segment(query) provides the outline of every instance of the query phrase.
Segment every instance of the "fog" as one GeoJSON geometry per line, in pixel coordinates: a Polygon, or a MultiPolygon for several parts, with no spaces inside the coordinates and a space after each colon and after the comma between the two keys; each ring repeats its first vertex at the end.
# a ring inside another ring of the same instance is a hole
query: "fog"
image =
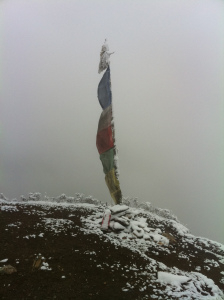
{"type": "Polygon", "coordinates": [[[223,86],[224,20],[223,16],[224,2],[215,0],[119,1],[84,1],[44,0],[34,1],[6,0],[0,2],[1,36],[1,82],[0,155],[0,191],[10,199],[36,191],[53,197],[64,193],[70,197],[78,192],[90,195],[108,204],[112,203],[104,178],[103,170],[95,144],[97,128],[101,110],[97,97],[97,87],[102,75],[98,75],[99,53],[106,37],[111,50],[116,52],[111,57],[111,76],[117,145],[119,150],[120,184],[124,196],[137,197],[140,202],[150,201],[154,206],[169,209],[191,230],[192,234],[206,237],[224,243],[223,196],[223,135],[223,86]]]}

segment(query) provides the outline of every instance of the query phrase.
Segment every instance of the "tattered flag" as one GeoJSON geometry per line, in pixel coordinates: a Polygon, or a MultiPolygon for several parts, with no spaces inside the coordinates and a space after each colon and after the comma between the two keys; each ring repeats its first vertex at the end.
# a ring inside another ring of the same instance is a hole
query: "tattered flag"
{"type": "MultiPolygon", "coordinates": [[[[110,73],[109,58],[104,64],[106,64],[107,68],[98,86],[98,99],[101,106],[103,110],[99,120],[96,140],[96,144],[100,157],[103,166],[103,170],[105,174],[105,180],[111,195],[116,205],[122,203],[122,194],[120,188],[120,184],[118,179],[117,160],[115,142],[113,117],[112,102],[111,81],[110,77],[110,73]]],[[[104,55],[106,57],[108,47],[106,44],[105,48],[103,45],[102,49],[106,49],[104,55]]],[[[102,65],[102,62],[99,63],[102,65]]],[[[102,54],[101,59],[102,61],[102,54]]]]}

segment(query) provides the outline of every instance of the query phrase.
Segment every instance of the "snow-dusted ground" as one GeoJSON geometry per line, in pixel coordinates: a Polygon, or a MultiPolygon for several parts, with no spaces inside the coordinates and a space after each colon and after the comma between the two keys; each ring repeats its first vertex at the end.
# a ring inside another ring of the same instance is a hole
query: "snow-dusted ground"
{"type": "MultiPolygon", "coordinates": [[[[211,278],[202,274],[201,270],[202,266],[195,266],[194,271],[188,272],[175,267],[168,267],[165,263],[155,259],[155,255],[168,255],[176,252],[175,248],[173,244],[181,242],[186,249],[193,245],[196,250],[203,250],[216,256],[215,259],[206,259],[204,262],[206,268],[214,267],[221,268],[221,272],[222,276],[221,283],[224,283],[224,246],[214,241],[191,235],[188,229],[166,210],[154,209],[152,207],[147,210],[147,205],[143,208],[123,207],[125,212],[119,215],[120,206],[106,207],[108,209],[112,211],[112,217],[110,222],[109,231],[105,232],[101,231],[101,224],[105,206],[95,200],[88,198],[85,204],[83,198],[77,200],[61,196],[54,201],[47,197],[44,202],[40,198],[23,199],[23,201],[9,201],[5,199],[0,200],[1,210],[13,212],[19,211],[17,205],[30,206],[34,207],[39,206],[44,207],[45,211],[54,206],[70,209],[70,217],[75,214],[77,210],[83,210],[88,212],[88,217],[81,217],[82,225],[79,229],[85,234],[95,234],[101,239],[102,243],[106,241],[115,245],[117,249],[124,247],[139,255],[145,259],[145,268],[144,273],[146,280],[142,283],[138,282],[138,275],[143,272],[134,264],[127,266],[127,270],[134,270],[136,274],[135,284],[128,282],[122,289],[124,293],[134,288],[134,285],[141,284],[138,291],[144,291],[149,286],[153,287],[154,294],[149,297],[159,299],[169,299],[170,296],[180,299],[219,300],[224,299],[224,294],[211,278]],[[169,227],[176,235],[165,235],[165,227],[169,227]],[[154,255],[154,258],[150,257],[150,253],[154,255]],[[213,252],[212,249],[218,250],[213,252]],[[153,228],[150,224],[154,224],[153,228]]],[[[45,218],[45,212],[33,209],[31,213],[41,214],[41,219],[46,231],[50,231],[56,235],[67,228],[72,228],[74,225],[72,221],[68,219],[63,219],[45,218]]],[[[183,251],[176,254],[179,258],[189,262],[191,265],[191,257],[183,251]]],[[[50,262],[45,261],[40,269],[47,271],[51,271],[50,262]]],[[[0,264],[7,262],[7,258],[0,256],[0,264]]],[[[22,237],[27,239],[36,238],[35,234],[22,237]]],[[[8,227],[17,226],[22,226],[18,222],[14,224],[8,224],[8,227]]],[[[93,256],[97,253],[88,252],[86,255],[93,256]]],[[[111,269],[120,267],[116,264],[111,266],[111,269]]],[[[192,253],[192,257],[197,255],[197,251],[192,253]]],[[[37,236],[44,237],[44,232],[37,236]]],[[[97,267],[103,267],[103,263],[97,267]]]]}
{"type": "MultiPolygon", "coordinates": [[[[148,273],[146,276],[151,277],[148,285],[154,286],[154,282],[158,282],[162,285],[166,286],[164,297],[167,297],[171,295],[181,299],[194,299],[191,297],[196,297],[196,299],[207,299],[211,300],[216,299],[223,299],[224,296],[220,289],[215,285],[213,281],[199,272],[185,272],[180,269],[167,267],[164,263],[161,263],[145,254],[147,251],[148,247],[154,245],[155,248],[165,253],[169,253],[174,250],[169,248],[169,239],[163,236],[161,228],[150,228],[147,221],[152,222],[154,219],[162,224],[167,223],[175,230],[177,235],[181,236],[189,244],[195,244],[198,249],[202,249],[202,245],[210,247],[212,241],[202,238],[196,238],[190,234],[188,229],[178,222],[144,211],[143,209],[129,208],[129,210],[125,213],[130,224],[126,227],[121,227],[120,223],[112,220],[109,227],[113,230],[106,234],[102,234],[100,223],[102,219],[102,211],[95,211],[92,215],[87,218],[83,218],[82,220],[85,225],[85,231],[88,233],[95,233],[102,237],[102,241],[106,239],[117,246],[126,247],[144,257],[147,263],[148,273]],[[205,287],[209,288],[215,296],[207,295],[204,291],[205,287]],[[154,272],[158,275],[155,277],[149,276],[154,272]],[[157,271],[158,269],[163,270],[163,272],[157,271]]],[[[216,256],[219,263],[206,260],[207,265],[215,263],[223,265],[223,256],[216,256]]],[[[216,242],[212,242],[216,246],[220,248],[220,250],[224,251],[224,246],[216,242]]],[[[127,290],[133,288],[129,283],[125,289],[127,290]]],[[[158,294],[159,290],[155,289],[155,293],[158,294]]],[[[111,207],[111,210],[115,211],[115,207],[111,207]]],[[[147,285],[142,285],[143,290],[147,285]]],[[[154,298],[152,294],[150,298],[154,298]]],[[[168,298],[160,298],[164,300],[168,298]]]]}

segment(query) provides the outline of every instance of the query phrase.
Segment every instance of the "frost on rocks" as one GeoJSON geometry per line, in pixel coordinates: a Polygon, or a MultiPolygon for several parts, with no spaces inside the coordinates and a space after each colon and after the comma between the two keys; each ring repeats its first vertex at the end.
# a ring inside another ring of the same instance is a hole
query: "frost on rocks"
{"type": "Polygon", "coordinates": [[[110,206],[110,210],[112,214],[115,214],[127,211],[129,208],[128,206],[124,205],[115,205],[111,207],[110,206]]]}
{"type": "MultiPolygon", "coordinates": [[[[132,244],[137,244],[132,239],[140,239],[142,243],[138,243],[134,248],[138,247],[140,251],[143,251],[145,245],[145,251],[148,245],[152,243],[159,244],[165,246],[169,246],[169,239],[162,235],[161,229],[157,228],[158,229],[151,228],[147,222],[147,218],[142,217],[140,216],[142,212],[141,210],[132,209],[125,205],[116,205],[108,208],[111,212],[111,219],[109,227],[112,231],[108,233],[108,237],[112,238],[117,241],[123,240],[121,242],[128,247],[132,244]]],[[[89,229],[98,231],[100,228],[100,222],[102,218],[102,214],[97,213],[96,218],[94,222],[92,221],[92,217],[84,219],[82,219],[83,221],[89,229]]]]}
{"type": "Polygon", "coordinates": [[[215,285],[213,281],[200,273],[194,272],[186,273],[185,271],[184,275],[180,274],[174,274],[167,272],[158,272],[158,279],[157,281],[166,286],[165,292],[167,295],[171,295],[179,299],[183,299],[183,297],[188,297],[185,299],[198,299],[203,300],[201,299],[212,300],[221,299],[222,293],[219,288],[215,285]],[[212,291],[210,293],[206,292],[207,289],[212,291]]]}
{"type": "Polygon", "coordinates": [[[123,230],[126,228],[124,226],[117,222],[113,221],[112,222],[111,220],[110,225],[109,227],[114,230],[117,231],[123,230]]]}
{"type": "Polygon", "coordinates": [[[5,206],[1,206],[1,209],[2,211],[15,212],[19,211],[17,207],[9,205],[3,205],[5,206]]]}
{"type": "Polygon", "coordinates": [[[42,270],[49,271],[53,269],[51,268],[50,268],[48,263],[46,262],[42,262],[42,266],[39,268],[42,270]]]}
{"type": "MultiPolygon", "coordinates": [[[[138,252],[148,263],[148,274],[146,270],[146,276],[152,277],[152,272],[157,272],[158,268],[157,279],[151,278],[150,284],[154,285],[158,284],[162,287],[157,286],[160,292],[161,299],[169,299],[170,295],[179,299],[189,299],[212,300],[222,299],[223,294],[217,285],[209,278],[200,273],[201,268],[196,266],[195,267],[196,272],[187,272],[174,268],[170,268],[154,259],[150,258],[147,253],[149,246],[151,252],[155,255],[159,254],[156,249],[161,251],[165,254],[171,251],[169,247],[172,240],[172,235],[167,238],[164,234],[162,225],[157,228],[153,228],[149,225],[155,221],[159,224],[165,224],[175,232],[184,245],[186,242],[186,249],[188,243],[194,244],[195,246],[203,244],[210,249],[212,244],[207,242],[204,238],[197,238],[190,234],[188,229],[177,221],[169,218],[166,219],[162,216],[137,208],[138,209],[123,205],[115,206],[106,208],[111,210],[111,221],[109,227],[110,230],[104,235],[100,229],[103,214],[103,210],[97,210],[89,217],[81,219],[84,225],[85,231],[90,233],[94,233],[98,235],[103,239],[109,241],[115,245],[127,248],[134,252],[138,252]]],[[[190,262],[190,256],[181,251],[178,255],[182,260],[190,262]]],[[[125,292],[134,288],[130,285],[126,285],[121,289],[125,292]]],[[[214,260],[207,261],[207,263],[214,267],[218,266],[214,260]]],[[[142,284],[139,289],[143,292],[146,288],[146,284],[142,284]]],[[[155,289],[155,295],[150,295],[157,299],[157,293],[155,289]]],[[[139,276],[140,272],[138,271],[135,276],[139,276]]],[[[219,247],[222,252],[221,245],[215,245],[219,247]]],[[[115,266],[111,266],[112,271],[115,266]]],[[[173,249],[173,253],[177,252],[173,249]]]]}

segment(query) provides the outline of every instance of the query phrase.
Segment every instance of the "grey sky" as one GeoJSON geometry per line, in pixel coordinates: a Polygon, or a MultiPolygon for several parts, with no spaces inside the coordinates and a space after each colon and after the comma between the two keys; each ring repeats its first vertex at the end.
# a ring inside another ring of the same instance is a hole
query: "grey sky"
{"type": "Polygon", "coordinates": [[[141,202],[149,201],[155,206],[172,210],[184,224],[190,228],[193,234],[204,236],[224,243],[223,198],[223,76],[223,38],[224,20],[223,16],[224,2],[215,0],[119,1],[105,1],[5,0],[0,3],[2,80],[1,90],[0,191],[11,198],[32,192],[39,192],[54,196],[64,193],[70,195],[80,192],[111,203],[95,143],[96,132],[101,109],[97,99],[97,86],[102,76],[98,74],[99,52],[106,37],[111,50],[116,52],[111,58],[111,75],[117,144],[119,149],[120,181],[124,196],[137,196],[141,202]]]}

